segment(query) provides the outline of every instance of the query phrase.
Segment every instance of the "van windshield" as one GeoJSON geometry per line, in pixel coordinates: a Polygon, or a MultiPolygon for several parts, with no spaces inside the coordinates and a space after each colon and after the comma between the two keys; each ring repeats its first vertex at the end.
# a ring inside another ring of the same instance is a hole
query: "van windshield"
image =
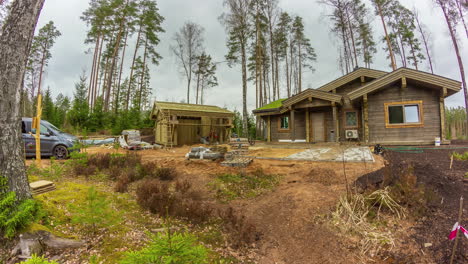
{"type": "Polygon", "coordinates": [[[46,123],[48,127],[49,127],[55,131],[57,132],[64,133],[63,131],[62,131],[58,128],[49,122],[45,121],[43,122],[46,123]]]}

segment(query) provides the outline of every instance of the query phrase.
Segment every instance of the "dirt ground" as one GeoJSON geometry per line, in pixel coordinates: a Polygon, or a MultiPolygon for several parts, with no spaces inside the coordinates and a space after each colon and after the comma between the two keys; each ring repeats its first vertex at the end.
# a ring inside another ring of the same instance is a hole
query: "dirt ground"
{"type": "MultiPolygon", "coordinates": [[[[214,195],[207,185],[217,174],[230,173],[249,172],[261,169],[267,174],[275,174],[283,176],[279,185],[272,191],[252,199],[233,200],[227,206],[231,206],[242,213],[256,228],[261,235],[259,240],[252,245],[255,263],[265,264],[276,263],[280,264],[349,263],[364,263],[359,257],[358,243],[333,230],[324,221],[337,204],[339,197],[346,194],[346,181],[351,185],[364,175],[381,175],[386,162],[382,156],[374,155],[375,162],[371,163],[361,162],[357,163],[298,161],[287,161],[260,159],[255,159],[248,168],[242,169],[221,166],[220,161],[190,160],[185,159],[185,154],[191,149],[190,145],[166,150],[161,149],[137,151],[145,162],[156,162],[160,166],[176,168],[180,176],[191,181],[193,188],[198,189],[204,194],[204,198],[215,202],[214,195]]],[[[393,254],[386,256],[378,256],[373,259],[372,263],[447,263],[452,245],[446,238],[456,219],[460,194],[468,197],[466,185],[463,181],[463,176],[468,170],[468,162],[454,161],[452,170],[449,170],[450,154],[454,150],[425,150],[421,153],[413,153],[389,152],[385,158],[396,164],[413,163],[419,182],[432,186],[443,199],[443,203],[432,206],[430,215],[415,220],[410,218],[399,222],[393,254]],[[424,243],[431,243],[431,247],[425,247],[424,243]]],[[[254,152],[256,156],[279,157],[299,152],[304,149],[261,148],[253,148],[249,155],[254,152]]],[[[125,153],[125,150],[102,147],[92,147],[85,150],[90,154],[113,152],[125,153]]],[[[461,238],[459,252],[465,252],[460,255],[457,263],[466,263],[467,242],[461,238]]],[[[468,202],[466,202],[464,222],[466,227],[468,213],[466,213],[468,202]]]]}
{"type": "MultiPolygon", "coordinates": [[[[151,162],[156,162],[162,166],[176,167],[177,171],[192,182],[193,187],[207,192],[207,184],[217,175],[223,173],[237,173],[241,170],[248,172],[262,169],[267,174],[283,175],[280,185],[271,192],[252,199],[231,201],[229,205],[241,212],[253,223],[261,234],[261,238],[254,246],[256,253],[256,263],[295,263],[299,264],[324,263],[358,263],[356,253],[352,251],[353,246],[340,239],[324,225],[317,222],[317,218],[326,215],[336,204],[340,196],[346,194],[346,181],[353,182],[361,175],[380,169],[383,165],[383,160],[380,156],[376,156],[376,163],[348,163],[344,164],[339,162],[320,162],[298,161],[256,160],[247,168],[243,169],[224,167],[218,161],[194,160],[186,160],[184,156],[191,147],[181,147],[168,150],[145,150],[139,151],[144,161],[151,162]]],[[[268,157],[283,155],[289,153],[301,151],[302,149],[275,149],[267,150],[268,157]]],[[[100,147],[87,148],[87,153],[96,153],[111,152],[116,150],[100,147]]]]}
{"type": "MultiPolygon", "coordinates": [[[[408,259],[410,253],[414,263],[449,263],[453,245],[453,241],[449,241],[447,237],[458,217],[460,196],[465,197],[463,217],[461,222],[464,227],[468,224],[468,203],[466,199],[468,195],[468,183],[464,176],[468,171],[468,161],[462,161],[454,159],[451,170],[450,165],[451,161],[450,157],[453,152],[463,153],[468,151],[468,141],[461,141],[449,146],[444,146],[439,149],[433,149],[429,146],[427,149],[386,151],[385,159],[389,161],[388,165],[392,171],[400,170],[404,166],[411,166],[417,179],[417,183],[429,190],[435,192],[434,201],[430,205],[429,212],[415,219],[415,223],[408,230],[412,235],[408,239],[414,240],[417,248],[412,253],[402,251],[396,258],[401,260],[408,259]],[[424,247],[425,243],[431,243],[430,247],[424,247]],[[422,258],[430,261],[421,261],[422,258]]],[[[459,243],[458,253],[454,263],[468,263],[468,240],[461,236],[459,243]]],[[[358,180],[362,185],[365,180],[379,185],[385,175],[385,170],[381,169],[364,176],[358,180]]]]}

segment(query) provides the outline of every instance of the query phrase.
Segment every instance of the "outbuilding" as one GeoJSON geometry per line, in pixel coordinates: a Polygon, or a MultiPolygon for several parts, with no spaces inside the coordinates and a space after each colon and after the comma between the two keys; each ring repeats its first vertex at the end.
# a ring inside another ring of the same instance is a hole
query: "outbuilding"
{"type": "Polygon", "coordinates": [[[156,101],[151,112],[151,119],[155,121],[155,142],[162,145],[169,147],[180,145],[190,145],[204,142],[217,143],[224,143],[228,141],[233,122],[234,113],[226,109],[217,106],[192,104],[168,102],[156,101]]]}

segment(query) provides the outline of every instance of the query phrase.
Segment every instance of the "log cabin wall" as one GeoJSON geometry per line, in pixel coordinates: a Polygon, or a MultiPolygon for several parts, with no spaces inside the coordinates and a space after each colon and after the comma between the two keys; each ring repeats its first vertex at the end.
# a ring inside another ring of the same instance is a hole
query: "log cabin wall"
{"type": "Polygon", "coordinates": [[[408,84],[404,89],[398,86],[392,86],[368,95],[369,125],[370,142],[387,143],[427,143],[434,142],[434,137],[440,137],[440,118],[439,99],[440,91],[435,89],[433,90],[423,88],[408,84]],[[384,104],[392,102],[418,101],[423,100],[422,107],[423,127],[400,127],[386,128],[385,108],[384,104]]]}

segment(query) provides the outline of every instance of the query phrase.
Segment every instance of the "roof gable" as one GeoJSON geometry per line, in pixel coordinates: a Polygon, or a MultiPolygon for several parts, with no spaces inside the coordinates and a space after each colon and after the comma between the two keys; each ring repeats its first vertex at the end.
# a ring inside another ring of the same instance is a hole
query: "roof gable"
{"type": "Polygon", "coordinates": [[[383,71],[366,68],[358,68],[352,72],[345,75],[326,84],[318,88],[317,90],[328,92],[332,91],[332,90],[342,86],[355,80],[361,77],[361,76],[373,78],[375,79],[385,75],[388,72],[383,71]]]}
{"type": "Polygon", "coordinates": [[[198,113],[199,117],[202,113],[211,114],[216,114],[226,116],[230,116],[234,115],[234,113],[226,109],[217,106],[209,105],[190,104],[182,103],[168,102],[156,101],[154,103],[151,115],[153,118],[157,117],[159,111],[169,112],[173,114],[181,114],[198,113]]]}
{"type": "Polygon", "coordinates": [[[449,92],[447,96],[460,91],[461,87],[461,83],[457,81],[440,76],[421,71],[419,71],[407,68],[399,68],[397,70],[387,74],[357,89],[349,93],[348,95],[351,100],[354,100],[366,94],[373,92],[382,88],[403,78],[412,80],[437,86],[441,88],[445,88],[449,92]]]}

